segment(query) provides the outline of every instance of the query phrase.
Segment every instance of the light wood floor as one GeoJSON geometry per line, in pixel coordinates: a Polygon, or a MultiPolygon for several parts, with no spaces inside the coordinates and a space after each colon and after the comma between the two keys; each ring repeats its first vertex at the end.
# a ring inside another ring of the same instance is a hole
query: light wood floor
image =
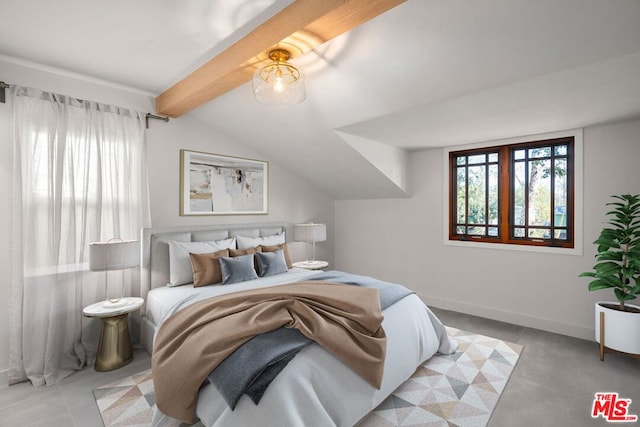
{"type": "MultiPolygon", "coordinates": [[[[435,309],[434,311],[446,325],[514,342],[526,346],[489,423],[489,427],[564,427],[603,426],[608,425],[602,418],[592,419],[590,415],[595,392],[618,392],[620,396],[632,400],[629,412],[640,415],[640,361],[622,355],[608,354],[604,363],[599,360],[597,344],[564,336],[453,312],[435,309]]],[[[142,350],[136,350],[134,361],[126,367],[106,373],[97,372],[90,367],[76,373],[54,386],[33,388],[28,382],[0,389],[0,427],[25,427],[29,426],[56,427],[101,427],[102,423],[92,393],[93,389],[150,367],[150,357],[142,350]]]]}

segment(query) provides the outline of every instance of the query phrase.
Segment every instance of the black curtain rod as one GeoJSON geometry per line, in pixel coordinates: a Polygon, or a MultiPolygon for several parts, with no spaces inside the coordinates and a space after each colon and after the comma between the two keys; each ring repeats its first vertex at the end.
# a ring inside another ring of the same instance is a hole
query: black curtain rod
{"type": "Polygon", "coordinates": [[[149,126],[149,119],[161,120],[165,122],[167,122],[169,121],[169,117],[167,116],[160,116],[149,113],[147,113],[145,117],[146,127],[148,130],[149,126]]]}
{"type": "Polygon", "coordinates": [[[0,103],[5,103],[6,101],[5,93],[5,89],[9,88],[11,86],[2,81],[0,81],[0,103]]]}
{"type": "MultiPolygon", "coordinates": [[[[146,113],[145,120],[146,128],[149,129],[149,119],[161,120],[165,122],[169,122],[169,117],[165,117],[156,115],[150,113],[146,113]]],[[[6,89],[10,88],[10,85],[4,82],[5,81],[0,81],[0,103],[6,103],[6,89]]]]}

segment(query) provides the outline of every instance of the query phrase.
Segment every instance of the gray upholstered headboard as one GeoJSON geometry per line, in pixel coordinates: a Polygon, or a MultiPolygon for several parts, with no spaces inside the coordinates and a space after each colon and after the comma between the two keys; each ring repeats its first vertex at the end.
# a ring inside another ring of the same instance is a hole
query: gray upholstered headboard
{"type": "Polygon", "coordinates": [[[142,232],[141,241],[142,253],[140,279],[140,296],[145,298],[148,291],[154,288],[166,285],[169,281],[169,240],[186,241],[202,241],[219,240],[235,236],[260,237],[281,234],[286,231],[286,223],[271,223],[249,224],[230,224],[144,228],[142,232]]]}

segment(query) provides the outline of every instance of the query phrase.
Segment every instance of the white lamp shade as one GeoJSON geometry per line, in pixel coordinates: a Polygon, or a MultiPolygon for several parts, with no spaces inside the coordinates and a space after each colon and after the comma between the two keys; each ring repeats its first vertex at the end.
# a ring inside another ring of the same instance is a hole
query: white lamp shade
{"type": "Polygon", "coordinates": [[[140,246],[139,241],[126,241],[119,240],[115,241],[90,243],[89,248],[90,270],[94,271],[117,270],[132,268],[139,265],[140,255],[140,246]]]}
{"type": "Polygon", "coordinates": [[[326,224],[318,224],[311,223],[307,224],[294,224],[294,241],[311,242],[317,242],[326,240],[326,224]]]}

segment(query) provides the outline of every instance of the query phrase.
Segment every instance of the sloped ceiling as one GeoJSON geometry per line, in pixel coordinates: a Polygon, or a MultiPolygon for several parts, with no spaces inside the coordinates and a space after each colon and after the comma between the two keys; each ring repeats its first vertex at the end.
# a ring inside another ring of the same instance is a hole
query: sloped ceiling
{"type": "MultiPolygon", "coordinates": [[[[300,105],[275,108],[261,105],[254,100],[249,82],[190,112],[266,157],[310,181],[338,199],[405,197],[410,187],[406,182],[407,151],[561,130],[640,117],[640,0],[410,0],[293,61],[306,73],[307,99],[300,105]]],[[[291,1],[151,0],[96,2],[69,0],[42,2],[38,0],[3,0],[0,33],[0,54],[111,81],[156,96],[287,5],[291,1]]]]}

